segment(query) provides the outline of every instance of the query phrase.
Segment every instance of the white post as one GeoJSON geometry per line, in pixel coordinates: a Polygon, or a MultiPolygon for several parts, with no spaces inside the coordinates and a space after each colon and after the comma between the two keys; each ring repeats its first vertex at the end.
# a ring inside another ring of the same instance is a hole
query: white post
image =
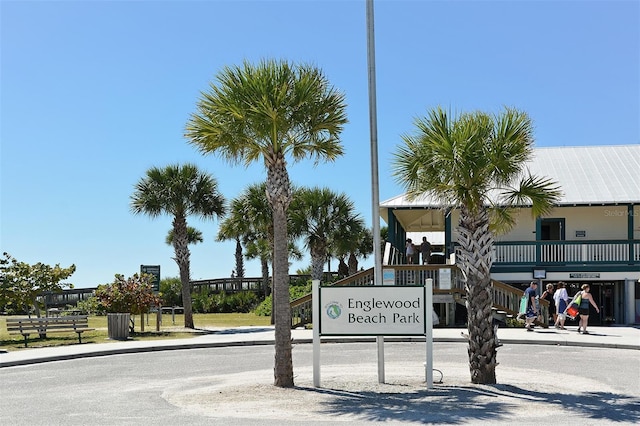
{"type": "Polygon", "coordinates": [[[312,314],[313,336],[313,381],[314,387],[320,387],[320,308],[321,310],[320,301],[319,288],[320,284],[320,280],[312,280],[312,314]]]}
{"type": "Polygon", "coordinates": [[[626,301],[626,305],[624,310],[626,314],[624,320],[624,324],[631,325],[635,323],[636,316],[637,314],[635,310],[636,305],[635,300],[635,285],[636,283],[634,279],[625,279],[625,293],[624,298],[626,301]]]}
{"type": "Polygon", "coordinates": [[[426,336],[426,359],[425,368],[427,389],[433,389],[433,280],[429,277],[425,282],[425,310],[426,336]]]}

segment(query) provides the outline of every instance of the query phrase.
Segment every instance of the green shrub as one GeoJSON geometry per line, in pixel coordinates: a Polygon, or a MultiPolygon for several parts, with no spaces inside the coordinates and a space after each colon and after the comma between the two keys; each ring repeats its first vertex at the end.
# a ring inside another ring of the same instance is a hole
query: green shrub
{"type": "Polygon", "coordinates": [[[254,313],[258,316],[271,316],[272,312],[272,295],[270,295],[264,299],[256,308],[254,313]]]}
{"type": "MultiPolygon", "coordinates": [[[[97,297],[93,296],[85,300],[81,300],[77,302],[76,309],[80,310],[83,314],[92,315],[104,315],[106,312],[104,306],[100,302],[97,297]]],[[[66,306],[69,308],[74,306],[66,306]]]]}
{"type": "Polygon", "coordinates": [[[212,295],[208,289],[204,289],[203,291],[192,296],[192,308],[195,313],[247,313],[252,311],[258,303],[258,296],[252,292],[242,292],[230,294],[223,292],[212,295]]]}
{"type": "Polygon", "coordinates": [[[205,287],[202,291],[198,293],[192,294],[192,309],[194,313],[206,313],[210,312],[211,306],[213,302],[212,298],[211,298],[209,293],[209,289],[205,287]]]}
{"type": "Polygon", "coordinates": [[[160,291],[162,299],[163,306],[182,306],[182,284],[179,277],[171,277],[160,280],[160,291]]]}
{"type": "Polygon", "coordinates": [[[231,312],[244,313],[248,313],[254,310],[257,305],[259,301],[258,297],[255,293],[251,292],[241,292],[235,294],[231,296],[233,302],[234,310],[231,312]]]}
{"type": "MultiPolygon", "coordinates": [[[[302,278],[298,278],[298,279],[291,282],[289,289],[290,301],[292,301],[305,296],[312,292],[312,284],[311,280],[306,280],[302,278]]],[[[257,306],[255,310],[255,314],[259,316],[272,316],[272,295],[270,295],[262,302],[257,306]]]]}

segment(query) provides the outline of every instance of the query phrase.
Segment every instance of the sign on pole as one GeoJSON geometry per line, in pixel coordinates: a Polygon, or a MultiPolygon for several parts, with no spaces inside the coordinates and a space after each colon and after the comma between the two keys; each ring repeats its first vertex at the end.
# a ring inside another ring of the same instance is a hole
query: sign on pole
{"type": "MultiPolygon", "coordinates": [[[[419,335],[425,337],[426,345],[425,377],[428,390],[433,388],[433,315],[433,279],[425,279],[424,285],[413,286],[320,286],[319,280],[313,280],[312,297],[314,304],[312,311],[313,319],[313,382],[315,387],[320,387],[320,338],[324,335],[373,335],[377,336],[392,335],[419,335]]],[[[379,356],[378,363],[383,364],[383,360],[379,356]]],[[[383,369],[383,365],[379,366],[379,371],[383,369]]]]}
{"type": "Polygon", "coordinates": [[[140,270],[141,274],[148,274],[153,275],[152,288],[154,292],[158,292],[160,284],[160,265],[140,265],[140,270]]]}
{"type": "MultiPolygon", "coordinates": [[[[425,286],[368,286],[364,288],[359,286],[320,287],[320,335],[425,335],[425,286]]],[[[431,315],[431,309],[427,310],[431,315]]]]}

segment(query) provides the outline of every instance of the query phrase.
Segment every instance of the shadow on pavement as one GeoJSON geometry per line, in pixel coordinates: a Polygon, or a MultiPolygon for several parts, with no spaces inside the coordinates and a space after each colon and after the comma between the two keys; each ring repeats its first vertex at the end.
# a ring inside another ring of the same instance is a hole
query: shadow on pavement
{"type": "Polygon", "coordinates": [[[626,395],[604,392],[581,393],[576,395],[557,393],[537,392],[510,385],[454,386],[438,385],[432,390],[418,390],[409,393],[403,385],[396,385],[400,388],[397,392],[359,391],[348,391],[326,388],[310,388],[298,387],[299,390],[322,393],[333,397],[331,401],[323,403],[324,408],[322,414],[330,416],[351,415],[363,420],[370,421],[420,422],[432,424],[465,424],[475,421],[489,421],[502,422],[517,419],[520,409],[524,417],[533,420],[544,416],[544,407],[554,406],[564,411],[563,418],[578,421],[604,421],[636,424],[640,424],[640,398],[634,398],[626,395]]]}

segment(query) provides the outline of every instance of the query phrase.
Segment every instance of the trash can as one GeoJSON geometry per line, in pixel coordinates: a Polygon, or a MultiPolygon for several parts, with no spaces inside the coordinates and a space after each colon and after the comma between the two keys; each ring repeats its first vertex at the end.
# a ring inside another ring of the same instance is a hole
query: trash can
{"type": "Polygon", "coordinates": [[[108,313],[107,316],[108,338],[116,340],[127,340],[129,337],[129,333],[130,313],[108,313]]]}

